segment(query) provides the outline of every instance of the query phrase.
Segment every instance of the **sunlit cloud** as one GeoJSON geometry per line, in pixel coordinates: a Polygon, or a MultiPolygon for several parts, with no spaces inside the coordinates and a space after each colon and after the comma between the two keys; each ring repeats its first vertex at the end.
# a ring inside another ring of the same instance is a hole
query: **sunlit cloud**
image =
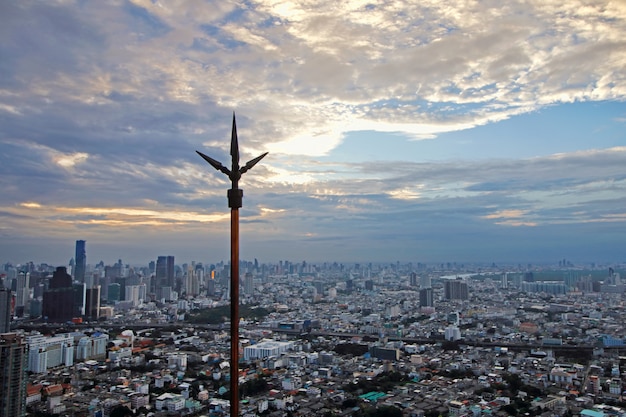
{"type": "Polygon", "coordinates": [[[534,227],[538,225],[539,224],[535,222],[531,222],[512,220],[505,220],[507,221],[502,221],[496,222],[496,224],[505,226],[518,227],[526,226],[529,227],[534,227]]]}
{"type": "Polygon", "coordinates": [[[0,111],[3,111],[14,114],[15,115],[21,115],[21,112],[14,106],[8,104],[2,103],[0,103],[0,111]]]}
{"type": "MultiPolygon", "coordinates": [[[[21,208],[37,210],[37,215],[51,220],[80,224],[97,224],[109,226],[118,226],[157,225],[176,223],[184,224],[195,223],[210,223],[226,221],[229,217],[229,213],[204,214],[196,212],[182,211],[171,211],[165,210],[161,211],[135,208],[105,208],[83,207],[46,206],[33,202],[25,202],[20,204],[21,208]]],[[[9,207],[6,211],[11,211],[9,207]]]]}
{"type": "Polygon", "coordinates": [[[517,210],[513,209],[515,210],[506,210],[498,211],[494,213],[484,216],[483,217],[483,218],[490,219],[496,219],[519,218],[525,216],[527,213],[527,211],[521,210],[517,210]]]}
{"type": "Polygon", "coordinates": [[[24,202],[19,204],[22,207],[26,208],[37,209],[42,207],[39,203],[33,202],[24,202]]]}
{"type": "Polygon", "coordinates": [[[76,153],[64,155],[60,155],[54,158],[55,162],[59,165],[65,168],[71,168],[80,163],[84,162],[88,159],[89,155],[85,153],[79,153],[76,153]]]}
{"type": "Polygon", "coordinates": [[[286,211],[285,209],[273,209],[265,207],[260,207],[260,210],[262,214],[269,214],[282,213],[286,211]]]}
{"type": "Polygon", "coordinates": [[[392,190],[387,192],[388,195],[392,198],[402,200],[415,200],[420,198],[421,197],[421,193],[410,189],[402,189],[400,190],[392,190]]]}

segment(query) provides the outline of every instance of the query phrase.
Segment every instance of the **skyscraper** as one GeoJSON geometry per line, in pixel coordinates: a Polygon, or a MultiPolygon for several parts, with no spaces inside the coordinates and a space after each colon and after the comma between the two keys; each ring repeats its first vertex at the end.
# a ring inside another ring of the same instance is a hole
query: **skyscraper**
{"type": "Polygon", "coordinates": [[[86,261],[86,249],[84,240],[77,240],[75,248],[75,261],[74,280],[75,280],[81,283],[85,283],[86,261]]]}
{"type": "Polygon", "coordinates": [[[98,320],[99,316],[100,304],[100,286],[94,286],[94,287],[86,289],[85,314],[88,320],[98,320]]]}
{"type": "Polygon", "coordinates": [[[22,417],[26,415],[26,394],[27,374],[26,376],[28,355],[27,354],[28,346],[23,336],[15,333],[2,333],[0,336],[0,416],[22,417]]]}
{"type": "Polygon", "coordinates": [[[3,287],[0,283],[0,333],[7,333],[10,331],[12,295],[10,289],[3,287]]]}
{"type": "Polygon", "coordinates": [[[16,316],[22,316],[26,310],[29,299],[30,289],[29,291],[30,272],[20,272],[17,277],[16,284],[16,309],[20,311],[18,314],[16,311],[16,316]]]}
{"type": "Polygon", "coordinates": [[[434,306],[434,302],[433,289],[431,288],[423,288],[419,290],[420,306],[423,307],[432,307],[434,306]]]}
{"type": "Polygon", "coordinates": [[[64,322],[72,319],[75,315],[74,290],[72,284],[72,277],[68,274],[65,267],[57,267],[49,284],[49,289],[43,293],[43,316],[52,322],[64,322]]]}
{"type": "Polygon", "coordinates": [[[247,295],[252,295],[254,292],[254,281],[253,274],[249,272],[244,275],[244,293],[247,295]]]}
{"type": "Polygon", "coordinates": [[[174,276],[175,272],[174,267],[174,256],[159,256],[156,263],[155,290],[157,299],[163,298],[163,293],[170,293],[174,288],[174,276]],[[169,288],[169,290],[164,290],[165,288],[169,288]]]}
{"type": "Polygon", "coordinates": [[[450,279],[444,281],[444,293],[445,299],[450,300],[468,300],[469,296],[467,283],[463,280],[459,278],[454,280],[450,279]]]}

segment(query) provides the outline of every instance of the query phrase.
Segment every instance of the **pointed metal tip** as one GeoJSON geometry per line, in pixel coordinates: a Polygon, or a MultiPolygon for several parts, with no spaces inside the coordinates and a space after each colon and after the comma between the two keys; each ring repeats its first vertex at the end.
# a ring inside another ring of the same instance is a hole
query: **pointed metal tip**
{"type": "Polygon", "coordinates": [[[196,150],[197,155],[198,154],[207,162],[217,170],[224,173],[229,176],[230,176],[231,171],[229,170],[225,167],[218,161],[196,150]]]}
{"type": "Polygon", "coordinates": [[[240,173],[242,174],[246,172],[254,166],[268,154],[270,152],[266,152],[261,155],[249,161],[245,164],[245,166],[240,169],[240,173]]]}
{"type": "Polygon", "coordinates": [[[230,155],[232,156],[233,162],[233,169],[236,169],[234,165],[238,165],[239,161],[239,156],[238,141],[236,123],[234,112],[233,113],[233,120],[231,138],[231,142],[230,155]]]}

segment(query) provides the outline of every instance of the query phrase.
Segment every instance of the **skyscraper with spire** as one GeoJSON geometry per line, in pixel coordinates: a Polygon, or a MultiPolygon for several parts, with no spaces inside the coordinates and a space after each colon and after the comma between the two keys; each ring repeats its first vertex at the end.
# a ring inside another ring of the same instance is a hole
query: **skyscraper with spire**
{"type": "Polygon", "coordinates": [[[75,248],[75,265],[73,273],[75,282],[76,281],[81,283],[85,283],[86,263],[86,242],[83,240],[77,240],[75,248]]]}

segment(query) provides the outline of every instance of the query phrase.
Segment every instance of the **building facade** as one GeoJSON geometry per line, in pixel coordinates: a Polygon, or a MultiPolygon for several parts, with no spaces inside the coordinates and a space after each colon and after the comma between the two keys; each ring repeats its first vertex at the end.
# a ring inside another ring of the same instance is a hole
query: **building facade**
{"type": "Polygon", "coordinates": [[[10,327],[12,312],[12,295],[11,291],[7,288],[0,286],[0,333],[7,333],[10,331],[10,327]]]}
{"type": "Polygon", "coordinates": [[[461,279],[451,279],[444,281],[444,295],[445,299],[450,300],[468,300],[469,298],[468,287],[467,282],[461,279]]]}
{"type": "Polygon", "coordinates": [[[74,290],[72,284],[72,279],[65,267],[57,267],[49,284],[49,289],[43,293],[43,300],[42,313],[45,319],[50,322],[65,322],[72,319],[75,315],[74,290]]]}
{"type": "Polygon", "coordinates": [[[0,335],[0,416],[22,417],[26,415],[27,377],[27,363],[28,347],[23,336],[15,333],[4,333],[0,335]]]}

